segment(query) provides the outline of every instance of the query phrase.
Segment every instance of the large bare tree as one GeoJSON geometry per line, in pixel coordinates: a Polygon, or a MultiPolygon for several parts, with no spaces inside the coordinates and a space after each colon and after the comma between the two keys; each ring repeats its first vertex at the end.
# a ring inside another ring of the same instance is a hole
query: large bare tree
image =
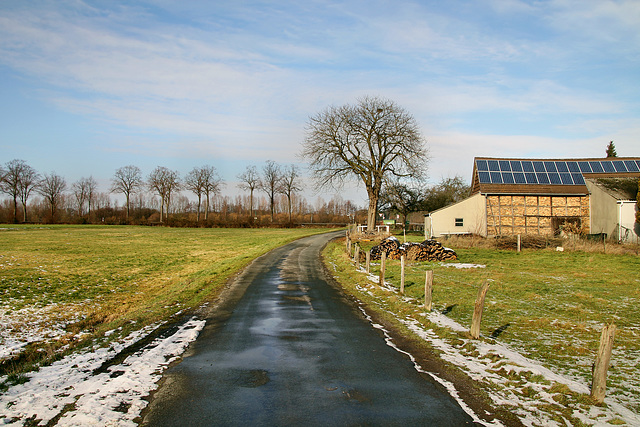
{"type": "Polygon", "coordinates": [[[164,218],[168,220],[168,214],[170,203],[172,193],[179,190],[179,174],[177,171],[173,171],[165,167],[159,166],[152,171],[148,178],[147,185],[151,191],[159,195],[161,201],[160,218],[160,222],[163,222],[163,213],[165,214],[164,218]]]}
{"type": "Polygon", "coordinates": [[[364,184],[369,200],[367,224],[369,231],[375,226],[380,194],[386,180],[410,177],[415,180],[424,176],[428,157],[425,143],[417,123],[413,116],[392,101],[375,97],[365,97],[358,100],[356,105],[332,106],[310,118],[302,153],[309,163],[317,188],[340,188],[348,180],[355,179],[364,184]]]}
{"type": "Polygon", "coordinates": [[[50,209],[50,218],[53,223],[55,219],[58,208],[63,200],[63,194],[67,186],[65,179],[61,176],[56,174],[54,171],[49,174],[45,174],[43,178],[39,183],[36,191],[45,198],[50,209]]]}
{"type": "Polygon", "coordinates": [[[255,218],[253,207],[253,197],[255,189],[259,188],[260,181],[260,177],[255,166],[247,166],[246,170],[242,174],[238,175],[238,179],[241,181],[238,185],[239,188],[250,191],[250,210],[251,218],[255,218]]]}
{"type": "Polygon", "coordinates": [[[200,221],[200,213],[202,198],[203,194],[205,197],[205,222],[208,218],[208,214],[210,209],[210,196],[219,192],[223,183],[217,173],[215,167],[211,166],[195,167],[186,177],[184,185],[186,189],[193,192],[198,197],[197,216],[197,221],[200,221]]]}
{"type": "Polygon", "coordinates": [[[281,167],[275,162],[271,160],[267,160],[263,169],[263,174],[259,184],[259,188],[266,193],[269,199],[271,219],[272,223],[274,220],[275,196],[280,192],[282,177],[281,167]]]}
{"type": "Polygon", "coordinates": [[[283,169],[281,177],[281,182],[279,192],[283,194],[287,197],[288,202],[289,224],[292,224],[292,197],[294,193],[302,190],[300,179],[300,174],[298,169],[295,164],[291,164],[283,169]]]}
{"type": "Polygon", "coordinates": [[[142,172],[138,166],[129,165],[117,169],[112,180],[111,192],[116,193],[124,193],[126,200],[126,215],[128,221],[130,212],[130,196],[143,186],[142,172]]]}

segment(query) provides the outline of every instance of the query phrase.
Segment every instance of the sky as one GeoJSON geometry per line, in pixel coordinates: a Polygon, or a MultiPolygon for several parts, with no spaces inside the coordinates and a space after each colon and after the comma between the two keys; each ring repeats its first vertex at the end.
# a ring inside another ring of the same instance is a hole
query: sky
{"type": "MultiPolygon", "coordinates": [[[[224,192],[238,195],[237,176],[248,166],[262,167],[267,160],[306,167],[299,155],[309,117],[333,106],[356,103],[363,95],[390,99],[414,116],[426,141],[429,157],[429,183],[457,175],[470,182],[474,156],[555,158],[604,157],[607,142],[614,141],[618,156],[640,156],[640,1],[578,0],[521,1],[517,0],[415,1],[394,0],[298,1],[207,0],[169,1],[0,0],[0,164],[21,158],[41,173],[57,172],[70,183],[89,176],[96,178],[105,192],[117,167],[138,165],[146,177],[158,165],[186,174],[195,167],[213,165],[227,184],[224,192]]],[[[338,193],[363,205],[367,194],[354,186],[338,193]]],[[[306,181],[306,193],[315,198],[310,180],[306,181]]],[[[331,198],[331,190],[318,194],[331,198]]]]}

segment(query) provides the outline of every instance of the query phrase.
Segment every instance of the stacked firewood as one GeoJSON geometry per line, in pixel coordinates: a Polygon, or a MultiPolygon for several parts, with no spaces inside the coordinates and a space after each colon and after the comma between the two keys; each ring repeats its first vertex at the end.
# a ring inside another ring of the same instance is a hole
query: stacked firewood
{"type": "Polygon", "coordinates": [[[433,261],[456,260],[458,255],[451,249],[443,247],[440,243],[434,240],[426,240],[420,243],[412,242],[401,244],[398,239],[392,236],[382,241],[379,245],[375,246],[371,249],[371,260],[380,260],[382,252],[386,252],[386,258],[399,260],[404,255],[407,260],[422,261],[433,261]]]}

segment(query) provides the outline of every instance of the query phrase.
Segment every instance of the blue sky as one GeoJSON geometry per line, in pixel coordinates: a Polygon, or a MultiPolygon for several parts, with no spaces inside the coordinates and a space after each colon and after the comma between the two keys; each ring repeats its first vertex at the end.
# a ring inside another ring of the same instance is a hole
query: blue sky
{"type": "MultiPolygon", "coordinates": [[[[145,175],[160,164],[185,174],[195,166],[214,165],[228,183],[226,191],[235,195],[235,177],[249,165],[261,166],[267,158],[282,164],[297,163],[307,118],[331,105],[351,104],[364,94],[391,99],[414,115],[421,127],[430,151],[429,181],[459,174],[469,181],[473,156],[546,157],[603,157],[607,142],[613,140],[620,156],[640,156],[640,2],[596,0],[378,1],[167,1],[0,0],[0,164],[20,157],[41,172],[57,171],[70,182],[91,175],[106,185],[116,168],[130,164],[139,166],[145,175]]],[[[346,191],[347,196],[360,204],[366,197],[346,191]]]]}

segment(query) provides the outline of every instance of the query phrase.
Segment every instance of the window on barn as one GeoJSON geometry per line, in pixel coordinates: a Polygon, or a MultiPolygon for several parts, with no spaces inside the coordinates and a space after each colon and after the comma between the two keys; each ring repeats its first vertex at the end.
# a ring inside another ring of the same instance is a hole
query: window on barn
{"type": "Polygon", "coordinates": [[[455,218],[455,226],[458,227],[462,227],[463,225],[463,218],[455,218]]]}

